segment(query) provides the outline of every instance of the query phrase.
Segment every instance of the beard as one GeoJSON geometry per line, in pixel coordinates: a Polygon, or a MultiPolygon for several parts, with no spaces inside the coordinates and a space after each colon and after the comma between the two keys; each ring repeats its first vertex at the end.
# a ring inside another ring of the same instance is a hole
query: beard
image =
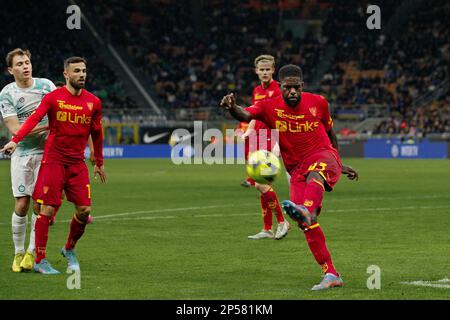
{"type": "Polygon", "coordinates": [[[301,97],[296,98],[295,100],[293,99],[289,99],[285,97],[283,97],[284,100],[286,104],[290,107],[294,108],[298,106],[301,100],[301,97]]]}
{"type": "Polygon", "coordinates": [[[85,85],[84,83],[80,83],[77,81],[70,79],[69,82],[72,87],[77,90],[82,89],[86,86],[85,85]]]}

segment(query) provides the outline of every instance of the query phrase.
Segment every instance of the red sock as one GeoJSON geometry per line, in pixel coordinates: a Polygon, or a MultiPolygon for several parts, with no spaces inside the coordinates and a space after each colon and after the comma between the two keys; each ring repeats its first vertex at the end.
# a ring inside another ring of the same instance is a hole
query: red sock
{"type": "Polygon", "coordinates": [[[71,222],[70,226],[70,230],[66,245],[65,244],[65,249],[68,250],[74,249],[75,246],[77,242],[81,237],[85,231],[86,223],[78,219],[75,214],[71,222]]]}
{"type": "Polygon", "coordinates": [[[276,194],[274,190],[271,188],[270,190],[263,194],[262,193],[262,197],[264,197],[264,201],[268,204],[267,205],[271,212],[275,214],[278,224],[284,222],[284,216],[281,208],[276,194]]]}
{"type": "Polygon", "coordinates": [[[50,221],[50,220],[47,216],[40,214],[39,214],[36,220],[35,227],[35,240],[36,254],[36,258],[35,262],[40,263],[42,259],[46,258],[46,247],[48,239],[48,232],[50,221]]]}
{"type": "Polygon", "coordinates": [[[272,217],[272,213],[268,206],[268,204],[263,195],[262,193],[260,196],[260,201],[262,212],[264,226],[264,230],[271,230],[272,228],[273,221],[272,217]]]}
{"type": "Polygon", "coordinates": [[[305,230],[304,234],[307,241],[309,247],[314,257],[317,262],[321,266],[324,273],[331,273],[339,277],[339,275],[333,265],[332,261],[331,256],[327,248],[326,243],[325,237],[318,223],[316,223],[305,230]]]}
{"type": "Polygon", "coordinates": [[[321,205],[322,204],[323,194],[325,190],[322,182],[313,178],[307,183],[304,194],[303,199],[303,205],[308,209],[310,213],[312,213],[318,209],[321,205]]]}

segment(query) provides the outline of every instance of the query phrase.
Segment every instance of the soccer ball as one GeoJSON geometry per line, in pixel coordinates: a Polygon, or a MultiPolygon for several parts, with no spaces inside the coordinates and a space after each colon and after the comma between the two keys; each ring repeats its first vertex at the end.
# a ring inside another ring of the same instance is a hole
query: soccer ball
{"type": "Polygon", "coordinates": [[[249,177],[253,179],[256,183],[267,184],[273,182],[278,175],[280,171],[280,162],[278,158],[271,152],[266,150],[258,150],[253,152],[249,155],[248,162],[246,166],[246,170],[249,177]]]}

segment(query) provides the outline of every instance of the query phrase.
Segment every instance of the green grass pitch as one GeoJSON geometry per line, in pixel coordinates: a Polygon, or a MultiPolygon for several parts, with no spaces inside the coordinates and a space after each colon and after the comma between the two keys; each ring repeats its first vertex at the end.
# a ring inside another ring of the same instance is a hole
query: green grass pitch
{"type": "MultiPolygon", "coordinates": [[[[352,182],[343,177],[333,192],[325,194],[323,212],[319,219],[336,267],[343,276],[346,286],[322,292],[313,292],[309,289],[321,280],[321,269],[315,262],[300,231],[294,227],[284,240],[247,240],[247,236],[257,232],[262,226],[257,190],[243,188],[238,184],[244,177],[244,167],[240,165],[174,165],[168,160],[105,160],[109,182],[104,186],[98,181],[92,181],[94,223],[90,225],[76,248],[81,266],[81,290],[68,290],[67,284],[70,274],[65,273],[66,263],[59,252],[67,237],[69,222],[74,212],[72,204],[65,202],[49,232],[48,259],[62,274],[53,277],[30,273],[13,274],[10,270],[13,254],[10,224],[13,202],[10,188],[9,161],[0,161],[0,289],[0,299],[292,299],[449,299],[450,283],[443,279],[450,278],[450,160],[387,160],[345,159],[344,163],[359,169],[360,181],[352,182]],[[381,274],[381,289],[369,290],[366,285],[369,274],[366,269],[372,265],[380,266],[381,274]],[[424,286],[403,283],[423,280],[424,286]]],[[[283,173],[274,184],[280,200],[288,198],[287,181],[283,173]]]]}

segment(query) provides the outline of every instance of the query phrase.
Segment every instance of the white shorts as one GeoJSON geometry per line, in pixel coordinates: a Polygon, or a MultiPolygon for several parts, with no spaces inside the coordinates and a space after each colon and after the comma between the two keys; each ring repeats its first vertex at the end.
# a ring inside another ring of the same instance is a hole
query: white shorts
{"type": "Polygon", "coordinates": [[[14,153],[11,158],[11,176],[13,196],[15,197],[32,196],[40,167],[43,155],[41,154],[26,156],[14,156],[14,153]]]}

